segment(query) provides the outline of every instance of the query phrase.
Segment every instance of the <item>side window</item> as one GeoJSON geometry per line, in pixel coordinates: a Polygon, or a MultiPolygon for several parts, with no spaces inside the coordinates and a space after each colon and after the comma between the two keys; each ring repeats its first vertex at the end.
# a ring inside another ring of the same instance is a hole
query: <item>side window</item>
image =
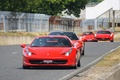
{"type": "Polygon", "coordinates": [[[63,44],[69,47],[71,47],[70,41],[68,39],[64,39],[63,44]]]}
{"type": "Polygon", "coordinates": [[[70,41],[68,39],[62,38],[64,39],[59,39],[58,41],[58,45],[61,46],[67,47],[71,47],[70,41]]]}
{"type": "Polygon", "coordinates": [[[75,34],[73,34],[74,41],[75,40],[79,40],[78,36],[75,34]]]}

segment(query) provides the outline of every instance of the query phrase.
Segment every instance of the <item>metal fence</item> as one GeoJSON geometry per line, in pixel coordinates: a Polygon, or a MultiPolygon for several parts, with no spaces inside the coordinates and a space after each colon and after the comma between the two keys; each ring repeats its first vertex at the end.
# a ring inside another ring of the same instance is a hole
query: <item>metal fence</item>
{"type": "Polygon", "coordinates": [[[70,31],[78,33],[81,33],[81,29],[82,30],[80,26],[80,24],[82,20],[82,19],[66,18],[54,16],[50,18],[49,22],[50,26],[49,24],[50,30],[49,28],[50,31],[55,30],[61,30],[66,31],[70,31]]]}
{"type": "Polygon", "coordinates": [[[109,20],[106,18],[101,18],[97,19],[93,19],[83,20],[82,21],[81,23],[82,31],[93,30],[106,29],[110,28],[109,25],[109,20]]]}
{"type": "Polygon", "coordinates": [[[1,11],[0,14],[0,31],[3,32],[17,31],[34,32],[48,32],[56,30],[67,31],[72,31],[78,33],[79,33],[90,30],[95,30],[109,28],[108,25],[109,27],[109,22],[108,18],[102,18],[90,20],[86,20],[80,19],[69,18],[54,16],[52,17],[48,15],[40,14],[24,13],[11,12],[7,12],[1,11]]]}
{"type": "Polygon", "coordinates": [[[48,15],[40,14],[23,13],[11,12],[7,12],[1,11],[0,14],[0,31],[7,32],[14,31],[18,31],[33,32],[49,32],[55,30],[69,31],[73,31],[73,32],[77,31],[79,33],[81,31],[80,26],[80,22],[81,20],[70,19],[70,18],[54,17],[54,16],[52,17],[48,15]]]}
{"type": "Polygon", "coordinates": [[[49,18],[50,16],[42,14],[37,14],[23,13],[9,12],[0,12],[0,30],[5,32],[12,31],[19,31],[34,32],[44,32],[48,31],[49,27],[49,18]]]}

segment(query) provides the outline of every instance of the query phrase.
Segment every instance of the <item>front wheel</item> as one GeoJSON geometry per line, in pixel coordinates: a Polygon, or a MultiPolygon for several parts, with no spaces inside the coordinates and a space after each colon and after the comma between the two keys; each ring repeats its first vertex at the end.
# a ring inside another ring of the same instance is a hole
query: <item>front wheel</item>
{"type": "Polygon", "coordinates": [[[84,45],[80,50],[80,53],[82,57],[84,54],[84,45]]]}
{"type": "Polygon", "coordinates": [[[95,42],[98,42],[98,40],[95,40],[95,42]]]}
{"type": "Polygon", "coordinates": [[[83,57],[84,53],[84,48],[81,53],[83,57]]]}
{"type": "Polygon", "coordinates": [[[81,65],[80,60],[78,60],[77,68],[78,67],[82,66],[81,65]]]}
{"type": "Polygon", "coordinates": [[[78,64],[77,59],[77,55],[76,53],[75,64],[73,67],[73,69],[77,69],[78,64]]]}
{"type": "Polygon", "coordinates": [[[24,66],[23,64],[23,69],[30,69],[30,66],[24,66]]]}
{"type": "Polygon", "coordinates": [[[110,40],[110,42],[114,42],[114,40],[110,40]]]}

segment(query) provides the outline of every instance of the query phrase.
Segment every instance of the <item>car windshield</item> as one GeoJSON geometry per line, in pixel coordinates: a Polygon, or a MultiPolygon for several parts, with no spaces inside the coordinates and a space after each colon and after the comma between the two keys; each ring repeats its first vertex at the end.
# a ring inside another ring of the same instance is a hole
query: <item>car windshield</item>
{"type": "Polygon", "coordinates": [[[109,31],[98,31],[97,34],[111,34],[111,32],[109,31]]]}
{"type": "Polygon", "coordinates": [[[52,32],[48,35],[63,35],[67,36],[72,40],[79,40],[79,39],[75,33],[69,32],[52,32]]]}
{"type": "Polygon", "coordinates": [[[52,37],[44,37],[40,38],[37,38],[32,42],[31,47],[71,47],[71,43],[70,42],[67,38],[62,38],[54,37],[50,38],[52,37]]]}
{"type": "Polygon", "coordinates": [[[93,32],[84,32],[83,35],[89,35],[93,34],[93,32]]]}

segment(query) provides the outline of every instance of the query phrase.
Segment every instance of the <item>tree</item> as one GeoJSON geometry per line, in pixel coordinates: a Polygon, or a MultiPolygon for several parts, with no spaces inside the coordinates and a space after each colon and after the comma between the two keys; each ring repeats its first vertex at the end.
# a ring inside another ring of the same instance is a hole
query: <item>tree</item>
{"type": "Polygon", "coordinates": [[[80,17],[79,16],[81,9],[84,9],[86,4],[90,1],[88,0],[0,0],[0,6],[1,4],[0,9],[2,11],[6,11],[21,12],[36,13],[40,13],[50,15],[54,15],[61,14],[61,12],[65,10],[68,15],[72,14],[76,16],[76,17],[80,17]]]}
{"type": "Polygon", "coordinates": [[[59,14],[63,11],[65,10],[65,13],[69,14],[68,15],[72,14],[76,16],[76,17],[80,17],[79,16],[81,9],[84,9],[85,7],[85,6],[89,0],[53,0],[55,1],[49,0],[43,0],[42,3],[44,3],[39,5],[39,10],[37,10],[41,12],[40,13],[52,15],[57,15],[59,12],[59,14]]]}
{"type": "Polygon", "coordinates": [[[33,1],[29,0],[18,0],[20,1],[16,0],[0,0],[0,6],[1,4],[0,9],[2,11],[7,11],[20,12],[28,12],[32,13],[33,12],[37,12],[35,11],[36,9],[36,8],[41,0],[31,0],[33,1]]]}

